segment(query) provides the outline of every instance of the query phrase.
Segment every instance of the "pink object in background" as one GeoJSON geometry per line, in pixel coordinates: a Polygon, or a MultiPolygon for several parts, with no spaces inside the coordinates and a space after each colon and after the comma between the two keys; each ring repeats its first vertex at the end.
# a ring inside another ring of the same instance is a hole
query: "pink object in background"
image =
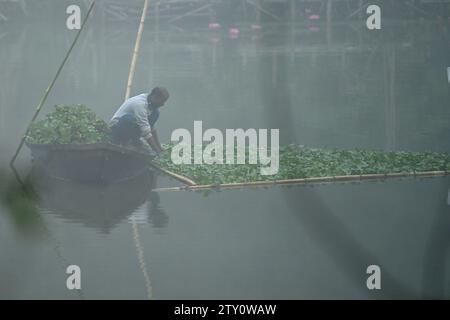
{"type": "Polygon", "coordinates": [[[309,16],[308,19],[311,20],[319,20],[320,18],[320,16],[316,14],[313,14],[309,16]]]}
{"type": "Polygon", "coordinates": [[[237,28],[230,28],[229,31],[230,36],[232,34],[238,35],[240,32],[241,31],[237,28]]]}
{"type": "Polygon", "coordinates": [[[230,38],[234,39],[238,38],[239,34],[240,34],[240,30],[237,28],[230,28],[229,30],[229,34],[230,38]]]}
{"type": "Polygon", "coordinates": [[[262,26],[254,24],[251,25],[251,30],[256,31],[260,31],[262,28],[262,26]]]}
{"type": "Polygon", "coordinates": [[[218,23],[209,23],[208,28],[209,29],[215,30],[220,28],[220,24],[218,23]]]}

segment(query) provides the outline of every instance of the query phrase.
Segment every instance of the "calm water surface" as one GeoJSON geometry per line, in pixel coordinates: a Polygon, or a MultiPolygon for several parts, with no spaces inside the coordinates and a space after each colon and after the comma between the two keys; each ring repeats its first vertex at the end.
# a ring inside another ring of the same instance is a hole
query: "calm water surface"
{"type": "MultiPolygon", "coordinates": [[[[40,199],[24,208],[5,201],[0,207],[0,298],[126,299],[272,299],[329,298],[450,298],[449,257],[450,233],[449,178],[411,179],[369,183],[245,189],[209,193],[187,192],[153,192],[152,187],[179,186],[175,180],[159,175],[108,186],[88,186],[44,179],[33,180],[40,199]],[[66,290],[66,264],[80,265],[82,272],[82,293],[66,290]],[[368,291],[366,268],[374,263],[382,269],[382,291],[368,291]]],[[[237,39],[231,39],[226,30],[211,31],[199,24],[158,25],[151,17],[146,24],[133,93],[145,92],[155,85],[165,85],[172,93],[158,124],[161,140],[168,142],[172,130],[179,128],[193,129],[193,120],[202,120],[205,128],[280,128],[280,144],[297,143],[312,147],[450,152],[450,125],[449,90],[446,69],[450,64],[449,24],[441,22],[411,23],[396,21],[387,24],[383,32],[371,33],[359,26],[339,24],[330,31],[324,25],[310,26],[302,24],[263,24],[260,31],[252,31],[248,22],[238,22],[241,32],[237,39]]],[[[54,12],[39,11],[30,21],[0,21],[0,165],[2,194],[9,199],[18,196],[8,182],[8,162],[44,92],[75,35],[64,27],[65,11],[57,7],[54,12]]],[[[89,106],[107,121],[123,99],[138,19],[115,23],[96,10],[43,109],[42,118],[57,103],[81,103],[89,106]]],[[[30,152],[25,148],[18,161],[21,173],[26,176],[30,171],[30,152]]]]}

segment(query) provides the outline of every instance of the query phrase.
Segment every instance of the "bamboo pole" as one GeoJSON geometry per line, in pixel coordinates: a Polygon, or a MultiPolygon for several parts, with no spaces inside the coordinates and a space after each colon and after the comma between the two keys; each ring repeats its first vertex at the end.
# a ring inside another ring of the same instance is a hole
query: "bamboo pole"
{"type": "MultiPolygon", "coordinates": [[[[141,40],[143,32],[146,17],[148,9],[148,0],[145,0],[137,36],[129,72],[125,97],[125,100],[129,98],[131,93],[131,89],[133,82],[137,60],[140,48],[141,40]]],[[[160,167],[153,163],[151,163],[152,166],[159,170],[188,185],[195,185],[195,182],[187,178],[160,167]]]]}
{"type": "Polygon", "coordinates": [[[20,176],[14,166],[14,163],[18,156],[25,142],[25,140],[29,132],[30,128],[32,124],[36,119],[48,97],[48,96],[61,72],[69,57],[74,47],[78,40],[80,35],[83,30],[93,8],[95,4],[95,0],[93,0],[89,8],[85,18],[72,44],[66,54],[53,79],[48,87],[44,93],[29,124],[24,135],[21,140],[19,145],[15,152],[15,153],[10,162],[10,166],[17,179],[21,182],[20,176]]]}
{"type": "MultiPolygon", "coordinates": [[[[147,290],[147,296],[149,300],[153,299],[152,287],[148,269],[145,262],[143,246],[141,244],[139,234],[139,230],[135,219],[132,219],[132,225],[133,237],[135,245],[138,258],[139,266],[143,275],[144,279],[145,286],[147,290]]],[[[125,99],[126,100],[130,97],[131,87],[133,82],[136,64],[139,51],[145,20],[147,14],[148,8],[148,0],[145,0],[143,8],[140,22],[137,35],[133,54],[128,77],[125,99]]]]}
{"type": "Polygon", "coordinates": [[[145,0],[139,27],[136,40],[130,68],[127,84],[125,99],[126,101],[130,96],[132,83],[133,83],[134,76],[136,65],[138,55],[140,47],[141,40],[144,27],[145,19],[147,14],[148,6],[148,0],[145,0]]]}
{"type": "Polygon", "coordinates": [[[136,250],[138,257],[139,266],[144,277],[145,284],[147,291],[147,296],[149,300],[151,300],[153,296],[152,291],[152,287],[150,278],[147,266],[146,266],[144,254],[144,249],[142,245],[141,244],[140,240],[138,227],[136,221],[132,220],[133,237],[135,244],[136,250]]]}
{"type": "Polygon", "coordinates": [[[165,173],[179,181],[189,186],[193,186],[197,184],[192,180],[186,177],[175,173],[161,167],[152,162],[152,163],[149,164],[158,170],[165,173]]]}
{"type": "Polygon", "coordinates": [[[211,7],[211,4],[207,4],[203,6],[192,10],[185,13],[181,15],[175,17],[169,20],[168,23],[171,23],[176,21],[182,18],[193,14],[201,11],[210,7],[211,7]]]}
{"type": "Polygon", "coordinates": [[[426,171],[424,172],[402,173],[370,174],[360,175],[333,176],[293,179],[265,181],[257,181],[238,183],[212,184],[202,185],[197,185],[178,187],[173,187],[154,189],[155,192],[176,191],[186,191],[207,190],[230,189],[249,187],[259,187],[279,185],[292,185],[316,183],[337,182],[351,182],[358,181],[379,180],[397,178],[417,177],[418,178],[446,176],[450,175],[450,171],[426,171]]]}
{"type": "Polygon", "coordinates": [[[252,5],[260,11],[273,18],[276,20],[280,20],[280,18],[274,14],[267,10],[263,8],[257,3],[256,3],[251,0],[246,0],[246,2],[252,5]]]}
{"type": "MultiPolygon", "coordinates": [[[[363,10],[367,4],[366,5],[366,1],[360,0],[358,9],[357,9],[345,18],[348,19],[352,18],[355,15],[359,13],[363,14],[363,10]]],[[[361,14],[359,18],[363,17],[362,16],[361,14]]]]}
{"type": "Polygon", "coordinates": [[[327,45],[330,46],[332,41],[332,32],[333,30],[332,25],[333,5],[333,1],[335,0],[328,0],[326,6],[326,33],[327,45]]]}
{"type": "Polygon", "coordinates": [[[291,23],[295,22],[296,18],[296,1],[294,0],[289,0],[289,5],[290,17],[290,21],[291,23]]]}

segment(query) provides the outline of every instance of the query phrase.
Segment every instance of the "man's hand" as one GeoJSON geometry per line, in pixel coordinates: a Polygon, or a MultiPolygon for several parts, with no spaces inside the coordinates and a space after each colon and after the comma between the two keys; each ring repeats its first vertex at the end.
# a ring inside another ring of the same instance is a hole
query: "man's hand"
{"type": "Polygon", "coordinates": [[[154,136],[150,136],[147,140],[148,144],[151,146],[152,150],[158,154],[159,155],[163,150],[155,140],[154,136]]]}

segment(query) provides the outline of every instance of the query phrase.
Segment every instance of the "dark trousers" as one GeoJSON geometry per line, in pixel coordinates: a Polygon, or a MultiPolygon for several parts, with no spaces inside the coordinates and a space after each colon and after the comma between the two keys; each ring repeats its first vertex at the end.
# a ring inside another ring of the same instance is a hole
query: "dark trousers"
{"type": "Polygon", "coordinates": [[[141,146],[142,144],[140,140],[141,134],[139,126],[136,123],[135,118],[131,115],[125,115],[120,118],[117,123],[111,126],[112,138],[113,143],[125,145],[126,144],[131,144],[135,146],[141,146]]]}

